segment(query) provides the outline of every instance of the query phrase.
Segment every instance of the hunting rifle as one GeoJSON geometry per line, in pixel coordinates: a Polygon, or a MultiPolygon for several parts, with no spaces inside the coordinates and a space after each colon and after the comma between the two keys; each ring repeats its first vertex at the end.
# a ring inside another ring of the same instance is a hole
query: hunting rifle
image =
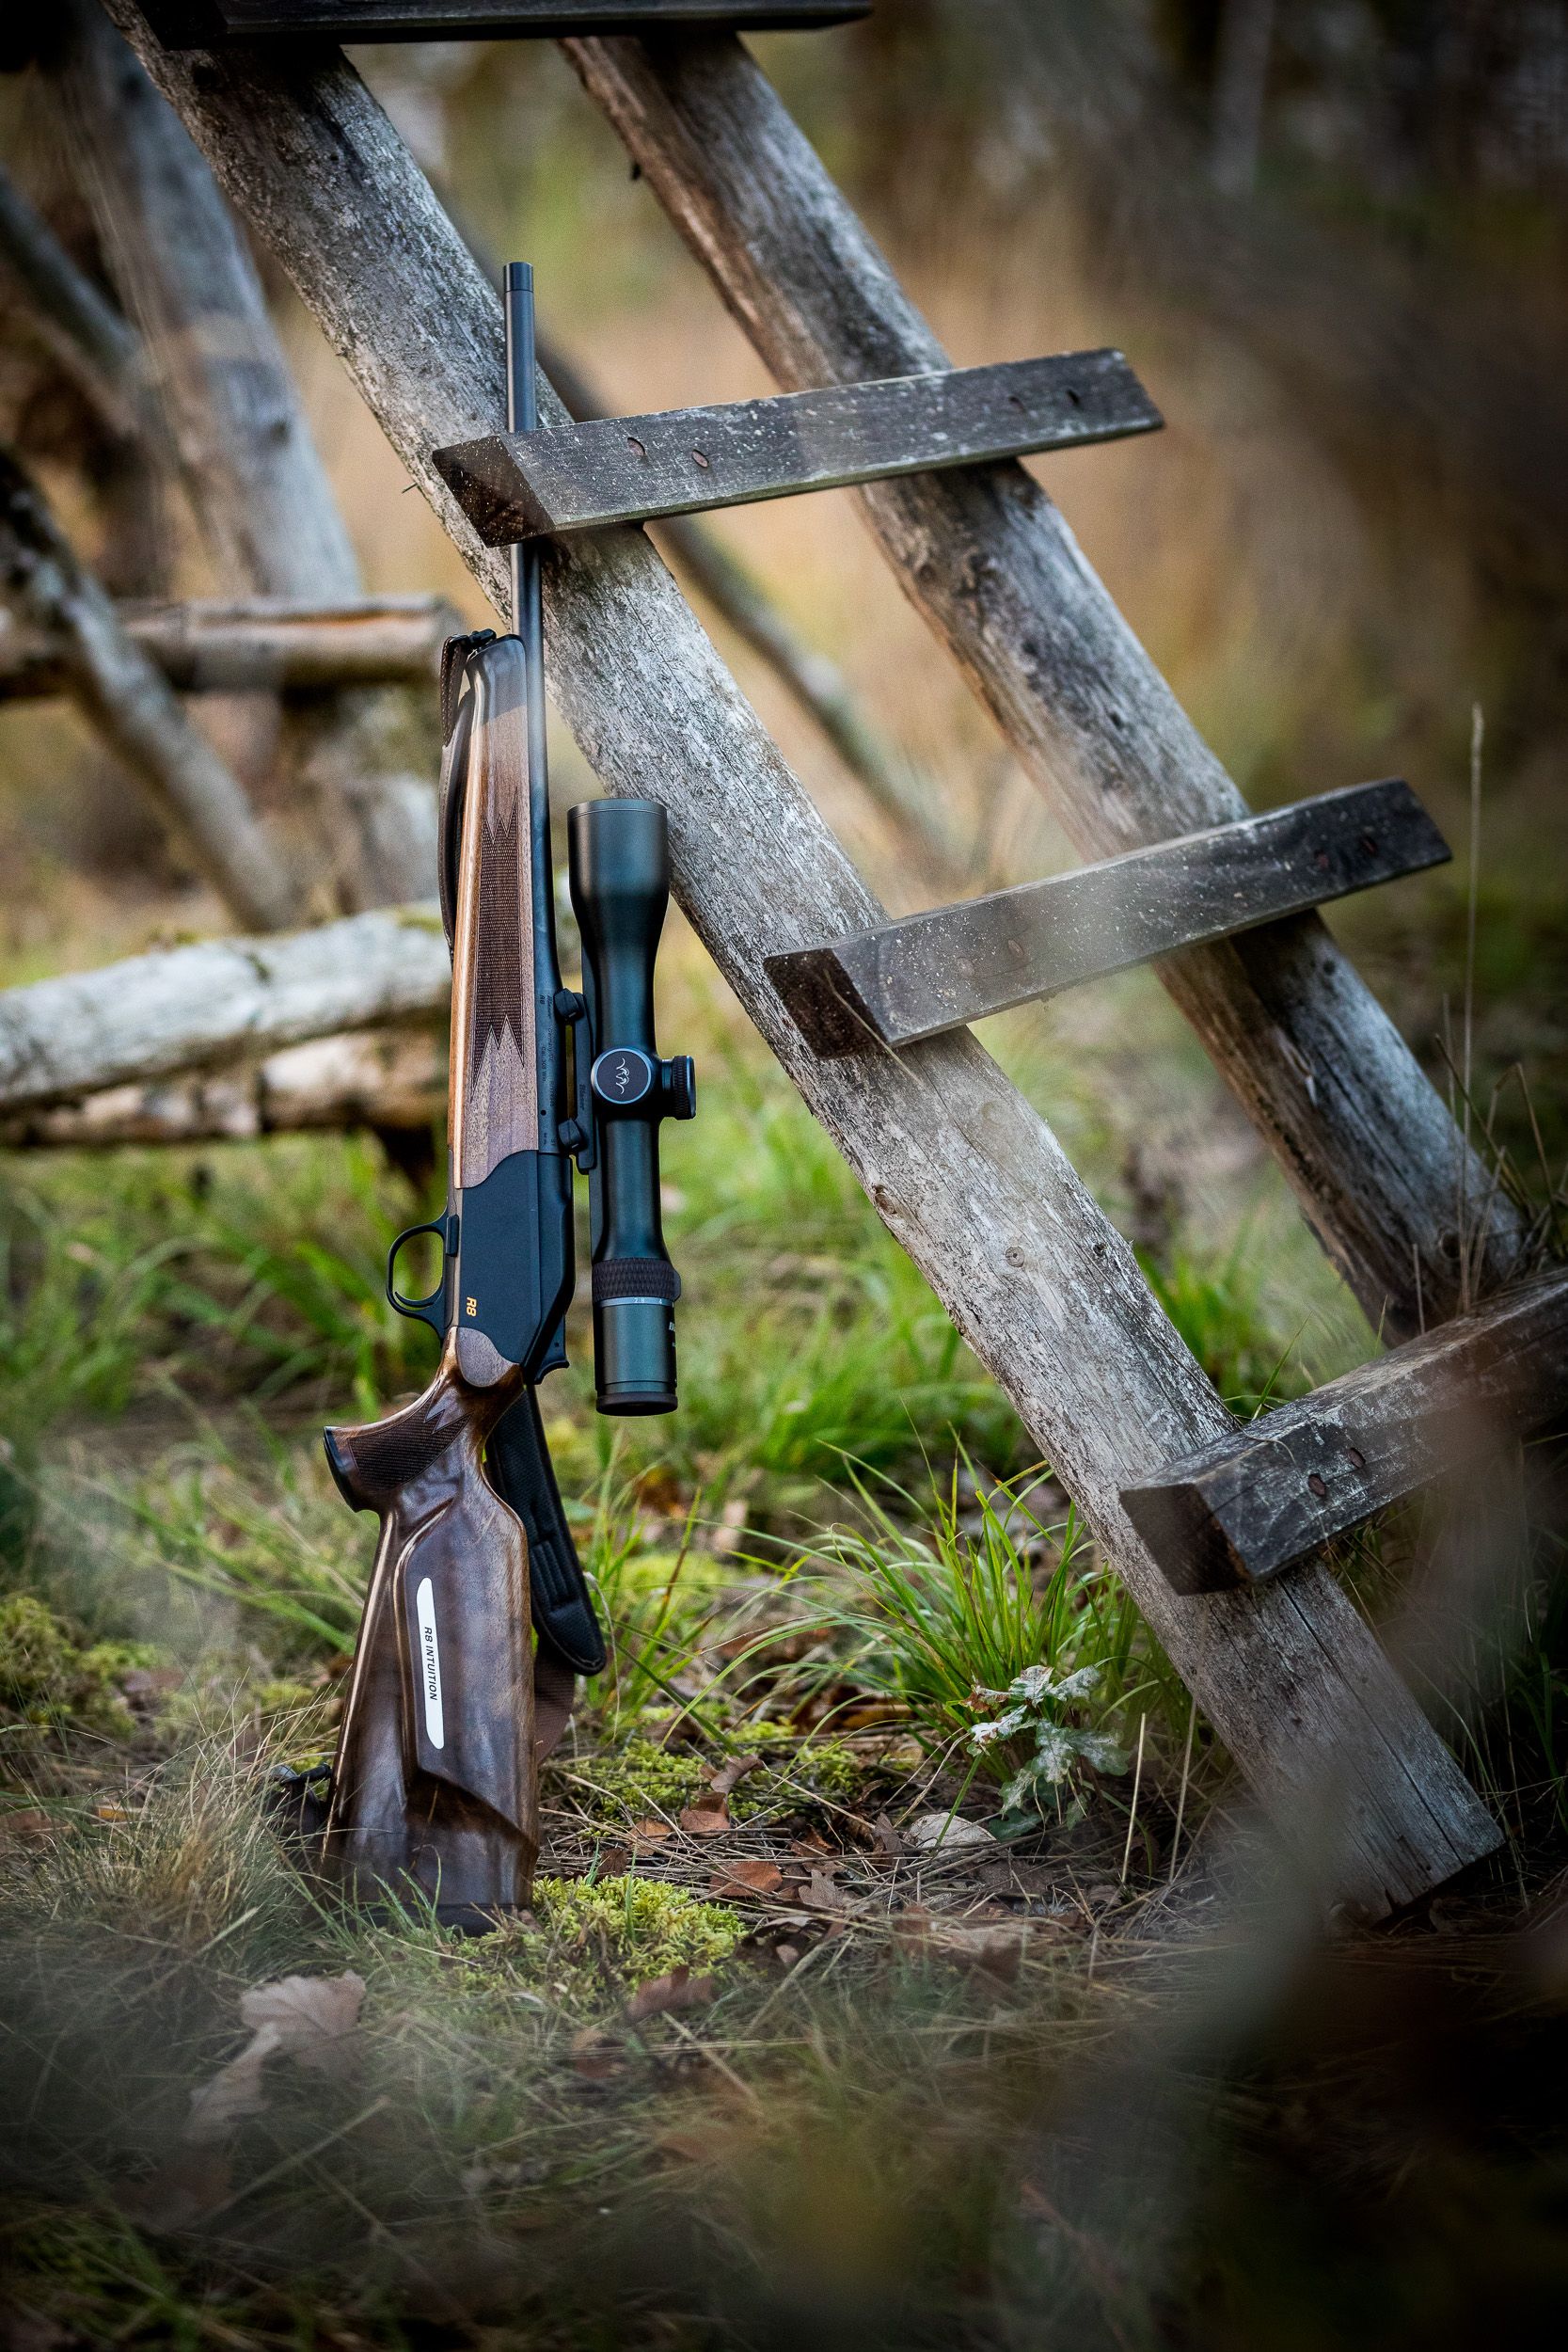
{"type": "MultiPolygon", "coordinates": [[[[546,767],[538,543],[512,548],[513,629],[449,640],[442,663],[441,905],[453,962],[447,1210],[398,1237],[388,1257],[388,1297],[438,1333],[441,1362],[422,1396],[381,1422],[325,1432],[326,1457],[346,1502],[380,1517],[380,1537],[342,1721],[324,1833],[325,1864],[358,1896],[420,1895],[446,1924],[481,1932],[528,1900],[537,1845],[537,1764],[566,1727],[575,1677],[602,1670],[605,1649],[545,1443],[536,1383],[565,1361],[563,1321],[574,1289],[573,1163],[589,1176],[596,1403],[607,1413],[660,1414],[676,1406],[673,1305],[681,1290],[659,1228],[658,1122],[695,1111],[690,1058],[659,1059],[653,1028],[653,965],[668,898],[667,816],[651,801],[614,798],[578,805],[568,815],[569,882],[584,951],[582,993],[562,987],[556,946],[546,767]],[[440,1238],[442,1279],[425,1298],[407,1298],[396,1285],[398,1253],[421,1232],[440,1238]]],[[[508,430],[537,429],[531,270],[515,262],[505,272],[508,430]]]]}

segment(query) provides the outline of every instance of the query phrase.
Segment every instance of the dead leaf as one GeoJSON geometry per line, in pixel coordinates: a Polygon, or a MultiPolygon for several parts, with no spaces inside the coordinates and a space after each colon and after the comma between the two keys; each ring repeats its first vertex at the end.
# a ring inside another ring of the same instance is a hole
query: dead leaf
{"type": "Polygon", "coordinates": [[[752,1754],[726,1759],[722,1764],[712,1769],[708,1775],[709,1788],[717,1798],[725,1799],[749,1773],[762,1767],[764,1759],[758,1755],[752,1754]]]}
{"type": "Polygon", "coordinates": [[[773,1957],[781,1965],[786,1968],[793,1967],[801,1956],[799,1947],[787,1942],[777,1945],[774,1948],[773,1957]]]}
{"type": "Polygon", "coordinates": [[[357,2025],[366,1989],[363,1979],[352,1971],[334,1977],[291,1977],[275,1983],[250,1989],[241,1996],[241,2020],[259,2035],[270,2028],[280,2037],[276,2045],[313,2071],[331,2072],[341,2066],[348,2054],[344,2043],[357,2025]]]}
{"type": "Polygon", "coordinates": [[[848,1907],[848,1899],[832,1879],[819,1871],[814,1871],[807,1880],[802,1896],[803,1901],[814,1908],[841,1913],[848,1907]]]}
{"type": "Polygon", "coordinates": [[[255,2032],[245,2049],[191,2094],[190,2109],[182,2136],[192,2146],[224,2140],[245,2116],[262,2111],[266,2104],[261,2074],[266,2058],[282,2046],[282,2037],[274,2026],[255,2032]]]}
{"type": "Polygon", "coordinates": [[[879,1854],[888,1857],[896,1857],[902,1851],[904,1842],[886,1813],[879,1813],[873,1827],[874,1848],[879,1854]]]}
{"type": "Polygon", "coordinates": [[[1019,1974],[1023,1949],[1023,1935],[1017,1928],[961,1931],[949,1945],[944,1941],[943,1955],[955,1965],[994,1978],[1001,1982],[1013,1982],[1019,1974]]]}
{"type": "Polygon", "coordinates": [[[826,1855],[835,1853],[836,1850],[816,1831],[809,1829],[800,1836],[791,1840],[789,1850],[792,1854],[803,1856],[826,1855]]]}
{"type": "Polygon", "coordinates": [[[608,2080],[621,2071],[626,2063],[626,2054],[622,2044],[598,2026],[588,2026],[575,2035],[570,2046],[573,2069],[581,2080],[595,2082],[608,2080]]]}
{"type": "Polygon", "coordinates": [[[679,1827],[690,1836],[705,1838],[724,1834],[732,1827],[727,1806],[721,1797],[702,1800],[682,1811],[679,1817],[679,1827]]]}
{"type": "Polygon", "coordinates": [[[641,1841],[651,1842],[666,1839],[673,1834],[673,1824],[661,1819],[650,1818],[635,1823],[632,1830],[633,1836],[641,1841]]]}
{"type": "Polygon", "coordinates": [[[261,2111],[266,2104],[261,2072],[268,2058],[286,2053],[314,2072],[329,2072],[343,2064],[364,1999],[365,1982],[356,1973],[328,1978],[293,1977],[245,1991],[240,2001],[241,2021],[251,2028],[252,2040],[240,2054],[193,2092],[182,2138],[191,2145],[207,2145],[226,2138],[245,2116],[261,2111]]]}
{"type": "Polygon", "coordinates": [[[983,1824],[946,1812],[932,1812],[920,1817],[907,1827],[903,1835],[905,1845],[918,1851],[955,1851],[960,1848],[995,1846],[996,1841],[983,1824]]]}
{"type": "Polygon", "coordinates": [[[912,1905],[895,1921],[894,1939],[905,1950],[923,1957],[937,1958],[957,1968],[974,1971],[1008,1983],[1016,1979],[1022,1960],[1024,1937],[1021,1928],[973,1928],[935,1917],[925,1908],[912,1905]]]}
{"type": "Polygon", "coordinates": [[[619,1846],[601,1848],[598,1856],[599,1877],[616,1877],[625,1875],[631,1867],[633,1856],[630,1848],[619,1846]]]}
{"type": "Polygon", "coordinates": [[[65,1826],[56,1823],[47,1812],[35,1808],[16,1808],[0,1815],[0,1843],[27,1845],[44,1842],[57,1826],[65,1826]]]}
{"type": "Polygon", "coordinates": [[[748,1894],[766,1897],[778,1893],[784,1884],[783,1875],[777,1867],[764,1858],[744,1858],[726,1865],[709,1880],[709,1892],[723,1895],[748,1894]]]}
{"type": "Polygon", "coordinates": [[[706,2007],[714,1998],[714,1984],[711,1976],[693,1977],[688,1964],[682,1963],[667,1974],[641,1985],[632,1995],[626,2008],[626,2022],[635,2024],[657,2014],[706,2007]]]}

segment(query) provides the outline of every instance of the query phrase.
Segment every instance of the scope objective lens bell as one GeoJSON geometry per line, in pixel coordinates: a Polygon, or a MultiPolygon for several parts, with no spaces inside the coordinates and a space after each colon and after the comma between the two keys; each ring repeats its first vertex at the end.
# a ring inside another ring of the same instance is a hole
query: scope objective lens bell
{"type": "Polygon", "coordinates": [[[578,1130],[592,1122],[590,1184],[596,1404],[600,1412],[644,1416],[674,1410],[676,1400],[674,1304],[682,1287],[664,1243],[660,1219],[658,1128],[662,1120],[695,1115],[695,1079],[690,1057],[663,1060],[657,1053],[654,1021],[654,965],[669,897],[668,827],[664,808],[643,800],[606,799],[574,806],[568,817],[569,889],[580,933],[591,1058],[579,1092],[578,1130]]]}

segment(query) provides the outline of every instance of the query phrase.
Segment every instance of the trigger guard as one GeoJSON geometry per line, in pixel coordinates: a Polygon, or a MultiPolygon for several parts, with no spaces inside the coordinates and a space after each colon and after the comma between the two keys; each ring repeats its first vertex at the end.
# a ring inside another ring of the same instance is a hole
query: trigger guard
{"type": "Polygon", "coordinates": [[[396,1237],[388,1252],[387,1263],[386,1295],[394,1311],[408,1319],[422,1320],[440,1337],[444,1337],[447,1320],[445,1311],[447,1290],[446,1260],[449,1249],[448,1218],[443,1218],[407,1228],[396,1237]],[[441,1279],[433,1292],[421,1298],[411,1298],[398,1290],[395,1278],[396,1260],[404,1245],[425,1232],[438,1235],[443,1244],[443,1267],[441,1279]]]}

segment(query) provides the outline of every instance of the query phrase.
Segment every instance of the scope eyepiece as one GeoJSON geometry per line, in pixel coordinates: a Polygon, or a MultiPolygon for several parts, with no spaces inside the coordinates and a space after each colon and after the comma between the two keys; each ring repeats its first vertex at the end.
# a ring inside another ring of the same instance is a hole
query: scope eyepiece
{"type": "Polygon", "coordinates": [[[673,1307],[682,1286],[665,1248],[660,1219],[658,1127],[664,1118],[689,1119],[695,1113],[695,1076],[689,1056],[663,1061],[657,1052],[654,1019],[654,966],[669,895],[667,818],[661,805],[639,799],[609,799],[578,804],[568,816],[569,885],[582,943],[587,1044],[578,1036],[578,1107],[568,1138],[589,1166],[596,1403],[600,1412],[645,1416],[675,1409],[676,1379],[673,1307]]]}

